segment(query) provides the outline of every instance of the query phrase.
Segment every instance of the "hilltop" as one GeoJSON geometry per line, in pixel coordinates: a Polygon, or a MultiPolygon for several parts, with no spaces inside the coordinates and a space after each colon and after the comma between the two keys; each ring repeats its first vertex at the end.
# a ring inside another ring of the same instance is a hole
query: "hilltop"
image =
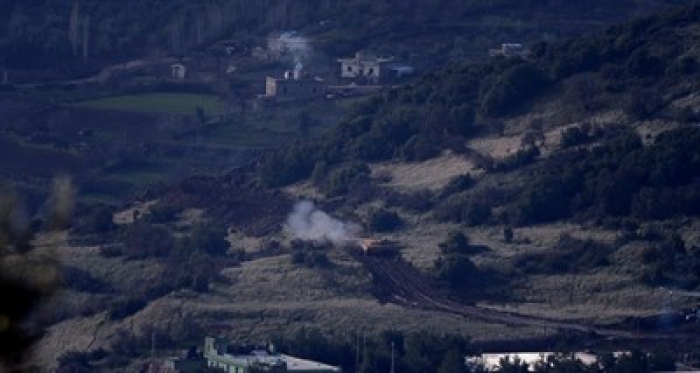
{"type": "MultiPolygon", "coordinates": [[[[360,104],[338,127],[316,139],[271,152],[256,163],[216,177],[192,177],[124,211],[94,205],[76,220],[70,240],[55,251],[64,264],[65,290],[47,307],[62,312],[45,321],[52,325],[37,349],[42,364],[51,365],[62,352],[108,350],[133,361],[145,356],[153,337],[162,349],[178,348],[208,333],[226,334],[242,340],[265,339],[276,333],[288,338],[318,333],[343,341],[352,340],[357,330],[449,333],[468,337],[476,346],[506,346],[513,341],[543,346],[618,348],[626,343],[695,349],[692,324],[656,322],[660,314],[688,304],[687,299],[671,298],[663,287],[697,290],[700,285],[699,197],[700,143],[700,48],[700,6],[690,6],[623,24],[588,37],[534,45],[531,57],[451,64],[405,87],[385,91],[360,104]],[[345,222],[361,224],[365,235],[397,241],[403,260],[359,259],[356,252],[331,245],[298,241],[283,226],[296,201],[314,199],[319,210],[345,222]]],[[[119,367],[130,362],[87,354],[93,363],[119,367]]]]}

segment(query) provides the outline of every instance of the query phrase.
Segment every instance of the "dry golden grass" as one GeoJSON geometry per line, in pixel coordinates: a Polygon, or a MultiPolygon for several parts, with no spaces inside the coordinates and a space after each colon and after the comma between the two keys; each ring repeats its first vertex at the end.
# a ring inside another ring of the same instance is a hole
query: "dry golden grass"
{"type": "Polygon", "coordinates": [[[537,276],[531,276],[527,281],[513,291],[514,301],[506,304],[483,304],[486,306],[521,313],[567,320],[581,320],[594,323],[607,323],[621,320],[625,317],[652,315],[663,311],[669,304],[667,292],[641,285],[629,275],[601,271],[594,273],[576,275],[572,274],[537,276]]]}
{"type": "Polygon", "coordinates": [[[127,209],[115,213],[113,219],[114,223],[120,225],[129,224],[133,223],[134,219],[134,213],[137,212],[140,216],[148,212],[150,208],[158,202],[157,200],[152,200],[145,202],[137,203],[133,206],[127,209]]]}
{"type": "Polygon", "coordinates": [[[311,181],[304,181],[282,188],[283,192],[295,199],[302,199],[319,200],[324,198],[323,194],[318,191],[311,181]]]}
{"type": "Polygon", "coordinates": [[[384,186],[392,187],[402,191],[438,190],[445,186],[454,177],[466,174],[475,174],[480,172],[475,169],[474,164],[463,157],[458,155],[447,153],[439,157],[423,162],[383,162],[370,165],[372,172],[372,177],[381,179],[388,176],[389,180],[384,186]]]}

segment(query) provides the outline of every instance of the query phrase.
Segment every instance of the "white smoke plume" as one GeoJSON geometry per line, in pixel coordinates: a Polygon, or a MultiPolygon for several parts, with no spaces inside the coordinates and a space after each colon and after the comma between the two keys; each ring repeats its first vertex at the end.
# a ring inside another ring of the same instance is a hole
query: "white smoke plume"
{"type": "Polygon", "coordinates": [[[312,50],[311,42],[306,38],[293,31],[289,31],[280,34],[276,41],[276,48],[283,53],[289,53],[293,58],[295,65],[303,64],[304,60],[310,57],[312,50]]]}
{"type": "Polygon", "coordinates": [[[316,208],[313,202],[305,200],[297,203],[288,217],[286,224],[286,229],[293,233],[297,239],[318,242],[330,242],[336,245],[347,244],[358,240],[358,236],[361,230],[358,224],[343,222],[316,208]]]}

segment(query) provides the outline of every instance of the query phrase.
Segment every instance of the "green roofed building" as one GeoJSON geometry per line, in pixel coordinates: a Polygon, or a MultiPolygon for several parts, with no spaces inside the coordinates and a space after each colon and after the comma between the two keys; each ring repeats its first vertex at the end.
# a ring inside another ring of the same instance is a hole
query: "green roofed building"
{"type": "Polygon", "coordinates": [[[238,351],[230,352],[229,346],[226,340],[219,338],[206,337],[205,341],[204,358],[209,368],[218,369],[227,373],[275,372],[316,373],[328,373],[341,372],[340,368],[275,352],[273,348],[256,350],[255,349],[245,352],[238,351]]]}

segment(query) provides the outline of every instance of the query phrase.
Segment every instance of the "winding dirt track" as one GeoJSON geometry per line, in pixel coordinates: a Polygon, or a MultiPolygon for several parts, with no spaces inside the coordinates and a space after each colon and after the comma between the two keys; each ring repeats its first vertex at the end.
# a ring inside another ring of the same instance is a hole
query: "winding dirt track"
{"type": "Polygon", "coordinates": [[[480,320],[516,326],[527,326],[544,327],[573,332],[583,333],[593,338],[605,337],[610,338],[642,340],[666,340],[695,338],[692,334],[678,333],[644,332],[609,328],[522,314],[496,310],[477,306],[460,304],[442,297],[434,284],[414,267],[404,260],[364,255],[358,252],[351,252],[352,256],[360,262],[369,270],[380,289],[385,292],[391,302],[408,307],[440,311],[480,320]]]}

